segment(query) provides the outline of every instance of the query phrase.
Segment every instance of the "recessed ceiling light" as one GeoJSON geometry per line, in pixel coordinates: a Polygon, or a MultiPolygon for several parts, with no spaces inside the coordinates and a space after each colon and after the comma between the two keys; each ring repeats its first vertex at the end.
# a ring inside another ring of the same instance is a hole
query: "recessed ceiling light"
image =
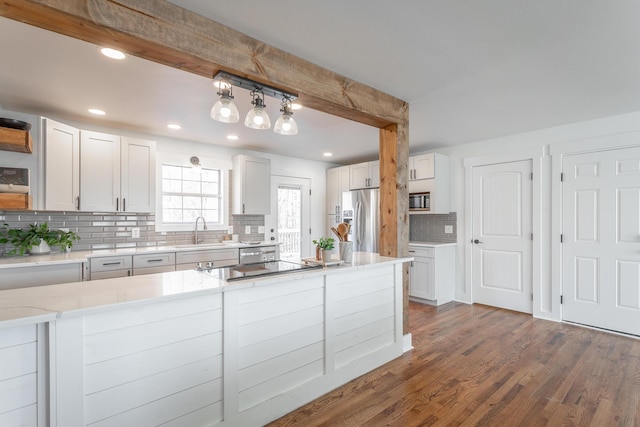
{"type": "Polygon", "coordinates": [[[89,111],[88,112],[95,115],[99,115],[102,116],[106,114],[105,111],[97,109],[91,108],[87,110],[89,111]]]}
{"type": "Polygon", "coordinates": [[[302,109],[302,105],[301,105],[297,103],[292,103],[291,106],[293,110],[298,110],[302,109]]]}
{"type": "Polygon", "coordinates": [[[327,157],[331,157],[333,154],[330,152],[326,152],[322,154],[324,155],[323,156],[327,157]]]}
{"type": "Polygon", "coordinates": [[[102,48],[101,51],[102,54],[112,59],[114,59],[121,60],[125,58],[125,54],[122,52],[114,49],[108,48],[102,48]]]}
{"type": "Polygon", "coordinates": [[[240,138],[236,135],[229,135],[228,134],[227,139],[232,140],[237,140],[240,138]]]}
{"type": "Polygon", "coordinates": [[[167,124],[167,126],[169,129],[178,130],[182,128],[181,125],[174,123],[171,123],[167,124]]]}

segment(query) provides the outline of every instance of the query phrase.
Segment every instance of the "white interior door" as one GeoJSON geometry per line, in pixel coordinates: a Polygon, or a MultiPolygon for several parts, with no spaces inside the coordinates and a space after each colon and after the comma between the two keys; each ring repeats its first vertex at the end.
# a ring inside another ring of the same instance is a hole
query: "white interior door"
{"type": "Polygon", "coordinates": [[[640,148],[621,149],[567,156],[563,159],[563,319],[574,322],[632,334],[640,335],[640,148]]]}
{"type": "Polygon", "coordinates": [[[280,243],[280,259],[298,260],[310,256],[310,237],[309,233],[310,227],[310,180],[305,178],[286,177],[273,175],[271,179],[272,214],[265,216],[265,223],[266,229],[265,238],[269,241],[276,241],[280,243]]]}
{"type": "Polygon", "coordinates": [[[532,181],[531,177],[532,165],[530,160],[473,167],[472,220],[472,289],[474,302],[528,313],[532,313],[532,181]]]}

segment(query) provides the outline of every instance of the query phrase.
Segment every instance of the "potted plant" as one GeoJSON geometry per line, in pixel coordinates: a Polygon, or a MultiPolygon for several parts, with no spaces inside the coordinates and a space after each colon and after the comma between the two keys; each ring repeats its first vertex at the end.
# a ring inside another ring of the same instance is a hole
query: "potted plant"
{"type": "Polygon", "coordinates": [[[330,237],[322,237],[317,240],[313,240],[313,242],[316,246],[316,259],[320,259],[322,259],[325,263],[330,260],[330,253],[334,248],[334,244],[335,240],[330,237]],[[322,254],[321,258],[319,257],[319,253],[322,254]]]}
{"type": "Polygon", "coordinates": [[[5,223],[0,233],[0,243],[5,244],[10,244],[14,248],[6,253],[9,255],[23,255],[27,252],[34,254],[44,254],[49,253],[52,246],[59,246],[63,251],[73,246],[73,242],[81,239],[76,233],[70,231],[54,230],[49,229],[47,222],[40,224],[30,224],[27,229],[11,228],[5,223]]]}

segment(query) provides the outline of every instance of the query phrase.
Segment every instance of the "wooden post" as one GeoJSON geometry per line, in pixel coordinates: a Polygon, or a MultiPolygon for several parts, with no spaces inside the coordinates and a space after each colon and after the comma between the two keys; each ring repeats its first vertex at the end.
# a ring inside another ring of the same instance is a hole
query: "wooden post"
{"type": "MultiPolygon", "coordinates": [[[[408,157],[409,152],[408,131],[408,126],[395,124],[380,129],[380,204],[381,213],[380,254],[386,256],[400,257],[408,255],[409,234],[408,229],[408,157]]],[[[403,268],[403,333],[408,333],[408,305],[409,265],[405,264],[403,268]]]]}

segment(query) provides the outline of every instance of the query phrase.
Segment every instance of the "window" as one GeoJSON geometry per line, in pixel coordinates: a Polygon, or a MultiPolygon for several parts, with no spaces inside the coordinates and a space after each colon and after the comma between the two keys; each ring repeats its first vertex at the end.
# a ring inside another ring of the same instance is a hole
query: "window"
{"type": "Polygon", "coordinates": [[[162,164],[161,173],[161,203],[160,228],[166,230],[187,230],[191,229],[197,217],[202,216],[206,219],[207,225],[211,228],[216,226],[226,226],[226,221],[223,185],[223,170],[208,168],[192,168],[194,167],[168,164],[162,164]]]}

